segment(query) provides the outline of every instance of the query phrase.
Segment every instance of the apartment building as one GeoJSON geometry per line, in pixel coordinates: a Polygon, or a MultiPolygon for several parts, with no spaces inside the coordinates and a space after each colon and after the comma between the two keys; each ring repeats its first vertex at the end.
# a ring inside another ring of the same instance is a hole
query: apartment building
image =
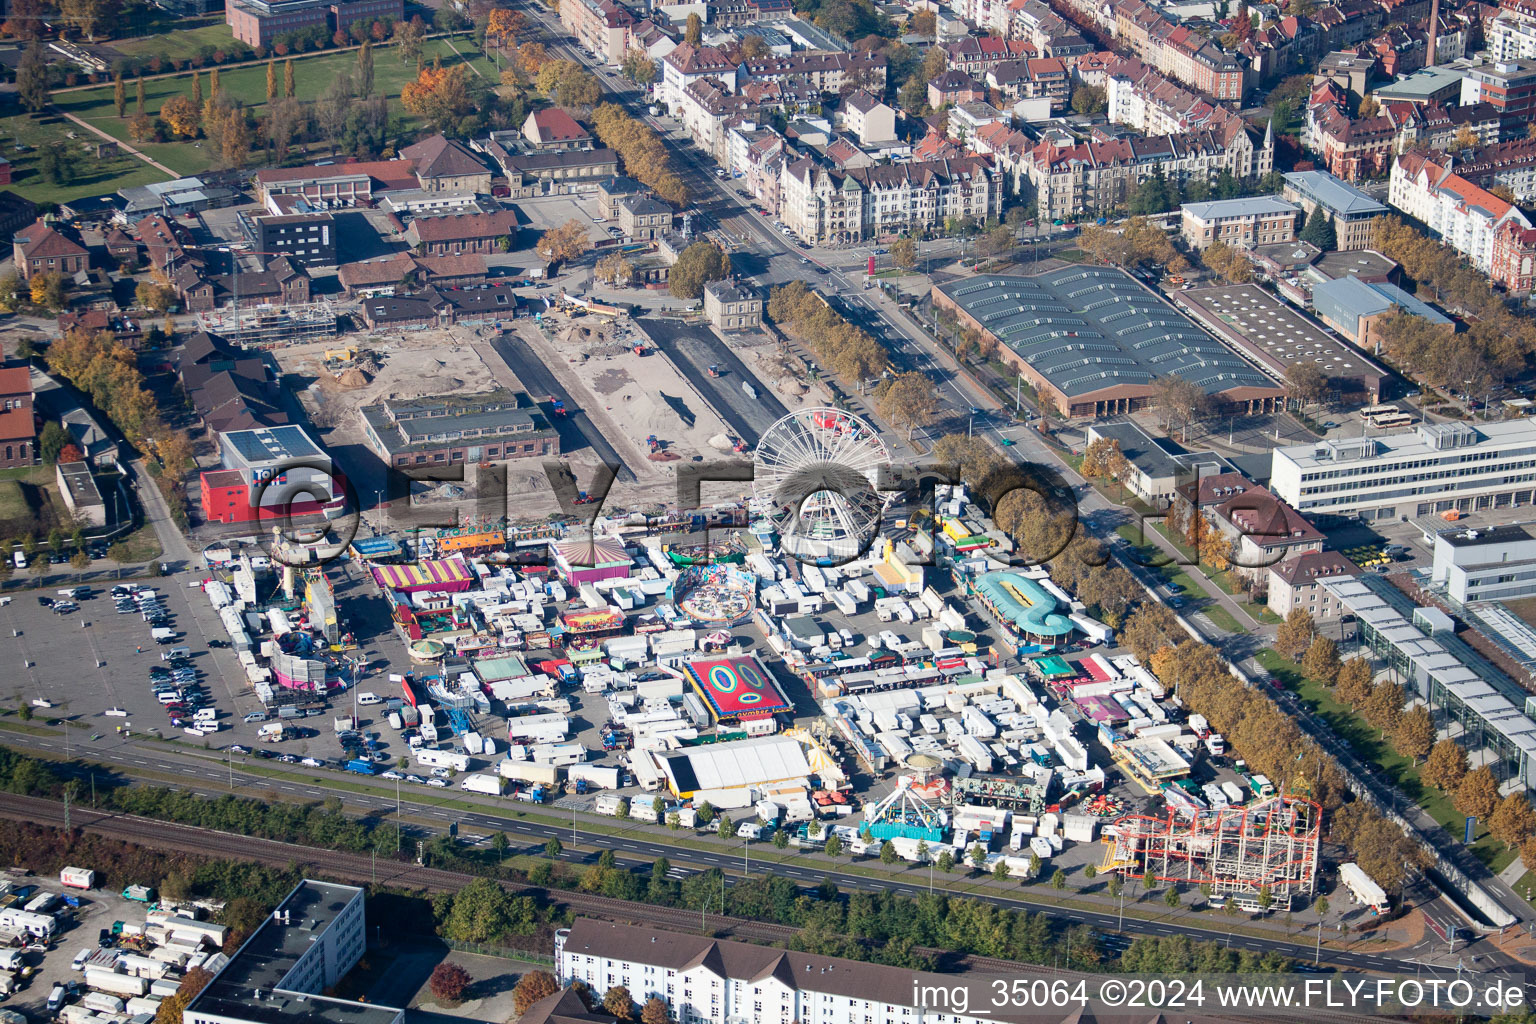
{"type": "Polygon", "coordinates": [[[1391,205],[1424,223],[1434,235],[1467,257],[1474,266],[1485,274],[1492,274],[1494,238],[1505,223],[1513,223],[1526,230],[1534,226],[1518,208],[1470,182],[1453,171],[1449,157],[1408,152],[1399,158],[1390,173],[1388,199],[1391,205]]]}
{"type": "Polygon", "coordinates": [[[1536,199],[1536,139],[1520,138],[1464,151],[1457,155],[1455,170],[1457,174],[1483,188],[1490,189],[1499,185],[1509,188],[1519,202],[1536,199]]]}
{"type": "Polygon", "coordinates": [[[1373,222],[1376,217],[1388,211],[1388,207],[1376,201],[1362,191],[1326,172],[1317,170],[1285,173],[1282,198],[1299,204],[1309,218],[1315,209],[1320,209],[1335,229],[1338,251],[1369,248],[1372,244],[1373,222]]]}
{"type": "Polygon", "coordinates": [[[733,281],[711,281],[704,286],[703,309],[706,317],[713,326],[722,331],[733,331],[753,329],[761,326],[763,303],[761,296],[752,288],[733,281]]]}
{"type": "Polygon", "coordinates": [[[1504,287],[1514,294],[1523,295],[1530,293],[1536,285],[1536,231],[1522,226],[1511,218],[1501,225],[1494,236],[1491,257],[1490,276],[1494,283],[1504,287]]]}
{"type": "Polygon", "coordinates": [[[629,10],[610,0],[566,0],[557,7],[561,24],[587,52],[611,66],[620,64],[628,47],[630,32],[638,21],[629,10]]]}
{"type": "Polygon", "coordinates": [[[1273,169],[1274,139],[1272,129],[1267,129],[1263,144],[1256,144],[1245,121],[1233,111],[1216,104],[1170,80],[1154,68],[1134,58],[1123,58],[1106,69],[1110,121],[1133,128],[1149,136],[1178,135],[1208,131],[1219,138],[1230,154],[1228,169],[1237,177],[1263,176],[1273,169]]]}
{"type": "Polygon", "coordinates": [[[1505,4],[1495,16],[1484,23],[1485,48],[1494,61],[1506,61],[1526,59],[1536,59],[1536,6],[1525,3],[1515,2],[1505,4]]]}
{"type": "Polygon", "coordinates": [[[1462,423],[1422,424],[1411,430],[1382,436],[1335,439],[1273,451],[1270,489],[1303,514],[1358,515],[1367,520],[1425,516],[1453,510],[1467,512],[1530,506],[1536,493],[1536,419],[1521,419],[1470,426],[1462,423]]]}
{"type": "Polygon", "coordinates": [[[88,264],[88,250],[74,239],[39,219],[13,236],[13,260],[18,275],[25,281],[38,274],[59,273],[69,277],[85,269],[88,264]]]}
{"type": "Polygon", "coordinates": [[[1238,152],[1224,145],[1221,139],[1210,132],[1113,139],[1060,146],[1046,140],[1017,156],[1000,156],[1000,164],[1013,175],[1026,194],[1035,199],[1040,218],[1049,220],[1070,218],[1106,212],[1123,203],[1138,184],[1159,172],[1171,183],[1184,184],[1191,181],[1212,182],[1224,168],[1235,174],[1238,152]]]}
{"type": "Polygon", "coordinates": [[[1170,19],[1165,13],[1141,0],[1129,0],[1114,5],[1116,35],[1136,57],[1162,73],[1213,97],[1219,102],[1241,102],[1245,91],[1245,66],[1238,57],[1224,50],[1212,39],[1170,19]]]}
{"type": "Polygon", "coordinates": [[[886,80],[887,60],[883,54],[860,52],[822,52],[809,51],[793,53],[787,56],[772,55],[746,61],[744,65],[747,78],[760,81],[780,81],[805,84],[819,92],[838,93],[846,87],[867,89],[877,93],[883,92],[886,80]]]}
{"type": "Polygon", "coordinates": [[[1036,49],[1023,39],[972,35],[943,46],[947,59],[949,69],[958,70],[975,77],[980,77],[1003,61],[1021,59],[1036,55],[1036,49]]]}
{"type": "Polygon", "coordinates": [[[1318,622],[1334,620],[1342,616],[1344,607],[1332,592],[1321,585],[1324,579],[1348,578],[1360,575],[1361,568],[1336,551],[1312,551],[1286,559],[1268,569],[1267,607],[1276,614],[1284,618],[1294,609],[1303,608],[1318,622]]]}
{"type": "Polygon", "coordinates": [[[660,62],[661,77],[655,85],[657,100],[665,110],[675,110],[682,106],[684,89],[694,82],[709,78],[719,80],[727,91],[735,91],[737,79],[737,65],[722,51],[714,47],[698,47],[683,43],[672,50],[660,62]]]}
{"type": "Polygon", "coordinates": [[[895,110],[867,91],[859,90],[848,96],[842,106],[843,127],[854,134],[862,145],[873,145],[894,141],[897,137],[895,129],[895,110]]]}
{"type": "Polygon", "coordinates": [[[562,984],[580,980],[594,993],[623,985],[638,1004],[653,996],[662,998],[679,1024],[722,1024],[747,1020],[763,1024],[846,1024],[869,1021],[884,1024],[920,1024],[923,1020],[948,1024],[980,1024],[988,1018],[956,1013],[937,1014],[912,1000],[922,986],[954,985],[954,975],[943,976],[700,936],[578,918],[570,928],[555,932],[555,972],[562,984]]]}
{"type": "Polygon", "coordinates": [[[1247,249],[1262,245],[1292,241],[1295,237],[1300,214],[1299,207],[1276,196],[1261,196],[1250,198],[1184,204],[1181,209],[1182,217],[1181,232],[1186,244],[1201,251],[1217,241],[1247,249]]]}
{"type": "Polygon", "coordinates": [[[999,215],[1002,187],[1002,176],[987,158],[975,156],[841,169],[829,166],[808,155],[785,163],[780,176],[780,215],[787,227],[802,240],[820,244],[884,238],[912,228],[941,226],[948,218],[972,217],[979,222],[999,215]]]}
{"type": "Polygon", "coordinates": [[[1489,102],[1498,112],[1505,131],[1518,135],[1536,116],[1536,59],[1515,59],[1475,65],[1467,69],[1465,77],[1461,81],[1461,105],[1489,102]]]}

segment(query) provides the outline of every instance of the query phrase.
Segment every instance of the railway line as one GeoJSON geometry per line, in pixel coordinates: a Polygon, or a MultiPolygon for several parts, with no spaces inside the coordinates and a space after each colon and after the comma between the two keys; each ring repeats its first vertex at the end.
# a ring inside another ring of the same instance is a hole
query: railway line
{"type": "MultiPolygon", "coordinates": [[[[68,813],[72,828],[154,849],[181,851],[206,856],[256,861],[274,866],[296,865],[356,884],[380,884],[429,892],[456,891],[478,876],[386,858],[382,864],[373,856],[329,850],[142,818],[132,815],[74,808],[68,813]]],[[[503,880],[500,884],[510,892],[533,894],[586,917],[775,944],[789,941],[800,929],[790,926],[620,900],[587,893],[551,889],[503,880]]],[[[1046,965],[1029,965],[993,957],[970,955],[954,957],[948,951],[916,946],[914,950],[967,973],[1014,978],[1023,975],[1049,975],[1077,979],[1091,976],[1046,965]]],[[[0,793],[0,817],[63,828],[66,812],[61,804],[38,798],[0,793]]],[[[1362,1024],[1368,1017],[1349,1013],[1309,1012],[1308,1017],[1315,1024],[1362,1024]]],[[[1273,1019],[1221,1014],[1222,1019],[1249,1024],[1273,1024],[1273,1019]]]]}

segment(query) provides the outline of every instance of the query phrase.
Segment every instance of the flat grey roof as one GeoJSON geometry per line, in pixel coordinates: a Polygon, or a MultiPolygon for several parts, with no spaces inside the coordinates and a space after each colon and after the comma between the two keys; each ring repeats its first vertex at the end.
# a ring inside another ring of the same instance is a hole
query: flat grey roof
{"type": "Polygon", "coordinates": [[[1330,378],[1361,379],[1386,377],[1386,372],[1257,286],[1246,284],[1199,289],[1178,293],[1177,300],[1194,308],[1211,325],[1230,337],[1273,372],[1283,375],[1287,367],[1296,362],[1314,363],[1330,378]]]}
{"type": "Polygon", "coordinates": [[[1289,212],[1294,214],[1299,212],[1299,207],[1277,195],[1269,195],[1247,198],[1189,203],[1183,204],[1182,211],[1203,220],[1242,216],[1256,216],[1289,212]]]}
{"type": "Polygon", "coordinates": [[[1078,396],[1121,385],[1149,386],[1154,378],[1173,375],[1189,381],[1211,395],[1242,387],[1276,388],[1273,381],[1190,321],[1187,317],[1118,268],[1074,265],[1031,277],[994,275],[963,279],[940,285],[939,289],[1065,395],[1078,396]]]}
{"type": "Polygon", "coordinates": [[[1467,73],[1462,69],[1435,66],[1423,68],[1407,76],[1372,91],[1380,99],[1425,100],[1437,92],[1459,82],[1467,73]]]}
{"type": "Polygon", "coordinates": [[[1351,250],[1324,253],[1312,262],[1312,267],[1320,274],[1330,279],[1338,279],[1344,277],[1385,277],[1397,268],[1397,264],[1382,254],[1371,250],[1351,250]]]}
{"type": "Polygon", "coordinates": [[[286,425],[276,427],[230,432],[223,435],[228,442],[242,457],[251,462],[261,462],[286,458],[306,458],[321,455],[321,451],[310,440],[301,427],[294,425],[286,425]]]}
{"type": "Polygon", "coordinates": [[[1117,441],[1121,452],[1130,463],[1150,478],[1170,478],[1194,465],[1214,464],[1224,471],[1232,468],[1226,460],[1213,451],[1190,452],[1172,440],[1151,435],[1132,420],[1093,424],[1090,429],[1098,436],[1117,441]]]}
{"type": "Polygon", "coordinates": [[[332,1021],[347,1024],[392,1024],[403,1011],[395,1008],[287,991],[274,991],[320,935],[361,890],[350,886],[304,879],[275,909],[288,911],[292,923],[284,924],[269,916],[186,1009],[264,1024],[302,1024],[306,1021],[332,1021]],[[259,1002],[253,997],[257,989],[266,994],[259,1002]]]}
{"type": "Polygon", "coordinates": [[[1288,185],[1296,189],[1298,193],[1322,205],[1331,211],[1350,218],[1388,212],[1388,207],[1375,200],[1359,189],[1323,171],[1288,172],[1284,177],[1288,185]]]}
{"type": "Polygon", "coordinates": [[[1442,540],[1454,547],[1473,547],[1529,540],[1533,538],[1530,532],[1524,525],[1503,525],[1480,529],[1443,532],[1437,535],[1437,540],[1442,540]]]}

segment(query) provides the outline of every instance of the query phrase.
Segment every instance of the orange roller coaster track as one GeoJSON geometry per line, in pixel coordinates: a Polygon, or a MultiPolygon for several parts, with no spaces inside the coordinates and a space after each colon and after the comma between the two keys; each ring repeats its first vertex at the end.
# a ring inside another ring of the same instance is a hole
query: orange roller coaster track
{"type": "Polygon", "coordinates": [[[1163,819],[1144,815],[1127,815],[1115,821],[1115,849],[1110,861],[1126,876],[1144,877],[1149,871],[1157,881],[1209,886],[1213,895],[1231,895],[1240,901],[1253,900],[1266,885],[1275,906],[1286,910],[1297,897],[1309,897],[1314,891],[1320,840],[1321,809],[1314,801],[1294,796],[1282,796],[1241,807],[1232,807],[1193,815],[1171,809],[1163,819]]]}

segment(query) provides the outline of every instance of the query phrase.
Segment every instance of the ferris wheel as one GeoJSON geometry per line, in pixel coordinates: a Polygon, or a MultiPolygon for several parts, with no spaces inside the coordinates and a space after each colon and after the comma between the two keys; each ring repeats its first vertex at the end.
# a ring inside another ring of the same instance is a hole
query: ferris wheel
{"type": "Polygon", "coordinates": [[[774,423],[762,436],[755,449],[754,496],[767,508],[770,521],[779,534],[783,551],[804,561],[841,562],[860,556],[877,535],[883,504],[876,479],[881,467],[889,465],[891,455],[873,427],[855,415],[838,409],[814,408],[792,412],[774,423]]]}

